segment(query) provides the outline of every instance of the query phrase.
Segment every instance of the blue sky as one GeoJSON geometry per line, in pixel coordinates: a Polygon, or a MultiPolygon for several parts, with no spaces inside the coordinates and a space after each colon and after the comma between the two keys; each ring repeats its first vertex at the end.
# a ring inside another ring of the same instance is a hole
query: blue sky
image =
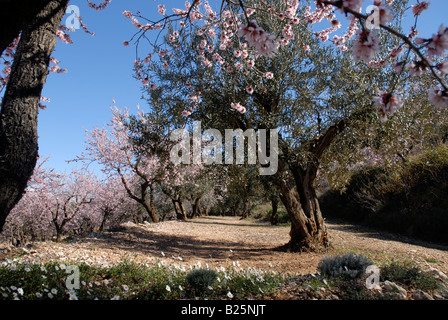
{"type": "MultiPolygon", "coordinates": [[[[69,4],[78,6],[84,22],[90,31],[95,32],[93,37],[79,30],[70,34],[75,43],[70,46],[59,41],[53,56],[59,60],[61,68],[67,68],[68,72],[64,74],[50,74],[42,94],[52,100],[46,104],[48,108],[39,113],[39,152],[42,157],[50,157],[48,164],[58,170],[68,170],[72,166],[65,161],[73,159],[84,150],[85,129],[91,129],[97,126],[101,127],[111,119],[110,107],[114,98],[118,107],[127,107],[133,112],[139,102],[143,108],[148,108],[142,100],[141,84],[132,77],[132,69],[136,54],[134,46],[124,47],[122,41],[129,40],[137,30],[122,14],[125,9],[134,12],[140,10],[143,16],[157,17],[157,3],[165,3],[168,13],[172,7],[184,8],[184,0],[168,1],[134,0],[123,1],[113,0],[105,10],[98,12],[87,7],[85,0],[72,0],[69,4]]],[[[448,2],[444,0],[432,0],[429,10],[422,15],[419,21],[419,29],[422,37],[429,37],[436,32],[441,24],[448,25],[448,2]]],[[[407,25],[413,24],[412,13],[408,11],[407,25]]],[[[364,4],[364,8],[373,2],[368,0],[364,4]]],[[[212,5],[215,1],[209,0],[212,5]]]]}

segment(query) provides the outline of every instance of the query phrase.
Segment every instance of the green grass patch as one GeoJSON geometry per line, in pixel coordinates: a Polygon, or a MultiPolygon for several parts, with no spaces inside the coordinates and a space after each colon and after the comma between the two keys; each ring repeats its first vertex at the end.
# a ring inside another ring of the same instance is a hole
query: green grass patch
{"type": "Polygon", "coordinates": [[[0,268],[0,300],[69,300],[107,300],[111,299],[132,300],[140,299],[144,300],[211,299],[217,300],[254,298],[270,292],[280,285],[283,276],[277,273],[263,271],[251,268],[245,269],[234,266],[226,268],[222,267],[212,271],[217,276],[200,290],[189,282],[187,277],[192,271],[201,272],[206,271],[196,264],[188,268],[175,264],[169,265],[163,261],[153,264],[142,264],[126,261],[110,267],[91,266],[83,263],[75,265],[79,272],[79,282],[76,281],[75,274],[69,265],[55,262],[42,264],[37,261],[31,264],[17,263],[8,259],[0,268]],[[71,288],[78,283],[79,287],[71,288]]]}

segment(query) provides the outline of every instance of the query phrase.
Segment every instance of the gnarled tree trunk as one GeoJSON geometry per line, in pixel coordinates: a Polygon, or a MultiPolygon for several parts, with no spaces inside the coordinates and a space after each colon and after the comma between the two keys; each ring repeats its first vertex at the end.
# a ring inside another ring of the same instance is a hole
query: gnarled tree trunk
{"type": "Polygon", "coordinates": [[[191,218],[198,217],[202,216],[203,215],[201,205],[200,207],[200,203],[201,197],[197,197],[193,198],[192,196],[193,201],[192,202],[192,213],[191,218]]]}
{"type": "Polygon", "coordinates": [[[316,177],[320,159],[323,153],[330,145],[339,132],[343,130],[347,124],[347,120],[342,120],[329,128],[325,133],[312,140],[307,151],[309,154],[308,160],[304,166],[296,162],[286,162],[284,159],[292,159],[291,155],[288,155],[288,150],[284,149],[283,159],[279,160],[279,167],[278,176],[273,182],[278,186],[280,193],[280,198],[288,213],[291,221],[290,241],[285,247],[290,251],[315,250],[329,245],[328,235],[314,186],[314,182],[316,177]]]}
{"type": "Polygon", "coordinates": [[[9,80],[6,88],[1,107],[0,120],[0,230],[1,230],[9,213],[21,198],[34,169],[38,155],[38,140],[37,129],[38,107],[40,102],[41,92],[47,76],[50,56],[56,46],[56,39],[55,35],[63,17],[69,0],[51,0],[38,14],[32,22],[23,29],[14,60],[9,80]]]}
{"type": "Polygon", "coordinates": [[[175,210],[176,216],[178,220],[183,220],[183,221],[187,220],[187,216],[185,212],[185,209],[180,199],[172,199],[173,205],[175,210]]]}
{"type": "Polygon", "coordinates": [[[290,251],[313,250],[321,247],[325,247],[329,245],[327,232],[314,188],[311,183],[303,180],[302,185],[289,184],[283,181],[281,181],[277,184],[280,190],[280,198],[288,213],[291,221],[291,227],[290,234],[291,238],[287,246],[290,251]],[[299,188],[300,192],[297,191],[299,188]]]}

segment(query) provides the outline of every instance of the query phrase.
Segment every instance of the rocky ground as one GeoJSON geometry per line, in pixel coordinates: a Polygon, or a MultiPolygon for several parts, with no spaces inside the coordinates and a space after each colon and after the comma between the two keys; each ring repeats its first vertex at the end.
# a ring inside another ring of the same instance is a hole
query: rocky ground
{"type": "MultiPolygon", "coordinates": [[[[106,266],[125,260],[147,263],[164,260],[189,265],[200,261],[202,265],[225,266],[237,261],[241,266],[275,270],[297,276],[279,290],[278,295],[268,298],[279,299],[307,299],[316,298],[335,299],[339,297],[338,292],[326,285],[318,286],[307,285],[308,278],[316,276],[318,263],[324,256],[352,252],[365,255],[379,264],[395,261],[411,261],[425,270],[429,270],[443,281],[448,281],[448,247],[413,240],[395,235],[335,221],[327,221],[331,247],[320,252],[288,253],[275,249],[289,241],[289,226],[272,226],[266,222],[242,220],[236,217],[203,217],[186,222],[170,221],[154,224],[126,224],[119,230],[113,232],[95,233],[86,236],[70,238],[60,243],[48,242],[35,242],[19,248],[0,243],[0,260],[17,256],[28,259],[38,258],[42,261],[51,260],[81,262],[106,266]]],[[[381,282],[381,290],[399,295],[406,299],[448,299],[448,291],[430,292],[408,291],[397,284],[381,282]]]]}

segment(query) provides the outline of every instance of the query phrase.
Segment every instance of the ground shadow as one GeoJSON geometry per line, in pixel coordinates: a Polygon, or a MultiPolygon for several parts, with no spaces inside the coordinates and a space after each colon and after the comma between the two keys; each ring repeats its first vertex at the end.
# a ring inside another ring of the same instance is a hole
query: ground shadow
{"type": "Polygon", "coordinates": [[[161,234],[138,226],[133,226],[117,232],[109,232],[92,234],[91,236],[77,239],[82,242],[87,241],[94,244],[99,247],[107,248],[111,247],[132,253],[140,254],[158,257],[162,257],[161,252],[163,252],[167,258],[175,258],[179,257],[190,260],[195,259],[238,260],[261,259],[273,252],[270,248],[256,247],[251,248],[246,245],[235,242],[227,241],[202,240],[194,237],[183,235],[182,236],[161,234]]]}

